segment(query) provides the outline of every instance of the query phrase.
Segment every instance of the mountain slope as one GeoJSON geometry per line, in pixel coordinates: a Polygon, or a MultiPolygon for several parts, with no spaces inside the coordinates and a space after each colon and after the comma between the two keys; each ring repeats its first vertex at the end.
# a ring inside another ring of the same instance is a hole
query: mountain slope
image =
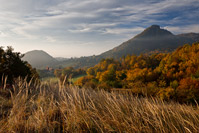
{"type": "Polygon", "coordinates": [[[123,43],[117,47],[113,49],[101,54],[100,56],[104,58],[111,57],[118,58],[122,56],[122,55],[133,54],[139,55],[139,54],[148,52],[156,50],[169,50],[177,48],[177,47],[186,43],[192,43],[193,41],[191,38],[182,36],[178,36],[174,35],[170,32],[164,29],[162,29],[157,25],[152,25],[152,26],[144,30],[144,31],[133,38],[123,43]]]}
{"type": "Polygon", "coordinates": [[[186,34],[181,34],[177,35],[177,36],[191,39],[196,42],[198,42],[199,40],[199,34],[197,33],[184,33],[186,34]]]}
{"type": "Polygon", "coordinates": [[[199,41],[199,34],[197,33],[191,33],[176,35],[173,34],[169,31],[165,29],[161,29],[160,26],[156,25],[152,25],[146,29],[141,33],[137,35],[131,39],[114,48],[99,55],[94,57],[93,56],[77,58],[78,59],[70,59],[66,61],[59,63],[59,65],[68,66],[73,66],[77,68],[82,67],[89,67],[94,65],[98,63],[101,59],[106,58],[113,58],[118,59],[123,56],[125,56],[129,54],[131,55],[133,54],[138,55],[142,53],[145,53],[157,50],[162,51],[171,51],[182,45],[187,43],[191,44],[195,42],[199,41]]]}
{"type": "Polygon", "coordinates": [[[24,54],[26,55],[22,58],[22,59],[29,62],[33,67],[38,68],[45,68],[47,66],[53,66],[57,63],[59,62],[50,55],[44,51],[40,50],[32,50],[34,51],[30,51],[24,54]]]}

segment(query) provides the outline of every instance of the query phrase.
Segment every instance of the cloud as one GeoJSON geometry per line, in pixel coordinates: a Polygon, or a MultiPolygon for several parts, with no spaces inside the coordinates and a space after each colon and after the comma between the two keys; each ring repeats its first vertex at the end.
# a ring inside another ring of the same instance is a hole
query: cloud
{"type": "Polygon", "coordinates": [[[175,26],[176,27],[172,26],[167,26],[163,28],[167,29],[172,32],[176,34],[185,33],[193,32],[198,33],[199,33],[199,24],[194,24],[194,25],[180,26],[181,27],[175,26]]]}
{"type": "Polygon", "coordinates": [[[142,32],[144,29],[145,28],[139,27],[135,27],[137,28],[131,28],[133,29],[129,28],[124,29],[126,28],[121,28],[107,29],[104,31],[104,34],[130,34],[142,32]]]}
{"type": "Polygon", "coordinates": [[[53,43],[56,42],[56,38],[55,40],[54,38],[50,36],[46,36],[46,38],[45,38],[47,42],[53,43]]]}
{"type": "Polygon", "coordinates": [[[1,31],[0,32],[0,37],[7,37],[7,34],[1,31]]]}
{"type": "MultiPolygon", "coordinates": [[[[98,50],[103,47],[113,40],[123,40],[137,34],[147,27],[153,24],[157,24],[175,33],[188,32],[199,32],[198,26],[199,10],[199,0],[124,0],[55,0],[41,0],[37,1],[33,0],[17,0],[13,1],[9,0],[0,0],[1,5],[0,8],[0,37],[5,37],[10,40],[12,39],[17,40],[19,38],[28,44],[37,41],[38,44],[50,43],[60,47],[65,45],[66,49],[67,49],[69,45],[75,45],[81,49],[82,45],[88,42],[93,42],[87,44],[94,45],[92,44],[99,45],[98,50]],[[69,39],[72,43],[67,43],[69,39]],[[76,41],[80,43],[73,43],[76,41]]],[[[17,45],[22,42],[16,42],[17,45]]],[[[112,42],[111,46],[115,46],[112,42]]]]}

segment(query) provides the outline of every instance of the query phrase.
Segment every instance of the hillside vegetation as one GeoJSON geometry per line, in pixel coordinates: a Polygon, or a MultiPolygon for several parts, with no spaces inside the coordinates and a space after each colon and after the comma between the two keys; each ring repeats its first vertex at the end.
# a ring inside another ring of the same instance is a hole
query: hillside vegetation
{"type": "Polygon", "coordinates": [[[158,53],[142,55],[136,56],[137,55],[127,56],[122,58],[118,61],[113,59],[103,59],[100,63],[95,66],[88,69],[87,72],[87,76],[80,78],[75,84],[81,87],[101,88],[109,90],[111,89],[118,88],[131,89],[134,94],[146,96],[157,96],[165,100],[173,99],[182,102],[190,102],[199,101],[199,53],[199,43],[195,43],[191,45],[187,44],[170,53],[158,53]]]}
{"type": "Polygon", "coordinates": [[[44,132],[48,133],[67,132],[150,132],[148,133],[157,132],[167,133],[170,132],[182,132],[187,133],[199,131],[199,107],[195,106],[181,105],[173,102],[169,103],[156,99],[135,97],[130,94],[124,94],[113,92],[110,93],[103,90],[95,90],[84,88],[80,89],[76,87],[69,87],[58,84],[49,84],[39,85],[26,82],[22,80],[15,81],[12,92],[5,88],[0,90],[0,133],[13,132],[44,132]]]}

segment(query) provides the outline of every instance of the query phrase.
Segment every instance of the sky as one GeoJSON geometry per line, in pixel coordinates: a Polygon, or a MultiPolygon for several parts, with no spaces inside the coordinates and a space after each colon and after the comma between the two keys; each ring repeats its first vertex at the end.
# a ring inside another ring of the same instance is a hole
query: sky
{"type": "Polygon", "coordinates": [[[0,0],[0,46],[5,46],[3,47],[11,46],[18,52],[24,53],[33,50],[43,50],[55,57],[65,57],[67,58],[93,55],[97,55],[115,47],[128,40],[144,30],[146,28],[154,24],[160,25],[161,27],[170,31],[174,34],[193,32],[199,33],[199,0],[0,0]]]}

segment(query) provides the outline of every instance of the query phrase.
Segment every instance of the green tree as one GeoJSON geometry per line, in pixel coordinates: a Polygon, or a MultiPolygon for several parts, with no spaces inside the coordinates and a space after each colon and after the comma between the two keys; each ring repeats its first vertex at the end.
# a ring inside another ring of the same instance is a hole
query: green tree
{"type": "Polygon", "coordinates": [[[23,54],[22,54],[18,52],[13,52],[13,48],[11,47],[7,47],[7,48],[5,51],[1,46],[0,49],[0,77],[5,76],[7,76],[7,82],[11,84],[13,83],[14,79],[20,77],[25,78],[26,76],[28,81],[32,79],[33,80],[38,80],[39,76],[35,69],[32,68],[30,64],[28,64],[28,62],[22,60],[23,54]]]}

